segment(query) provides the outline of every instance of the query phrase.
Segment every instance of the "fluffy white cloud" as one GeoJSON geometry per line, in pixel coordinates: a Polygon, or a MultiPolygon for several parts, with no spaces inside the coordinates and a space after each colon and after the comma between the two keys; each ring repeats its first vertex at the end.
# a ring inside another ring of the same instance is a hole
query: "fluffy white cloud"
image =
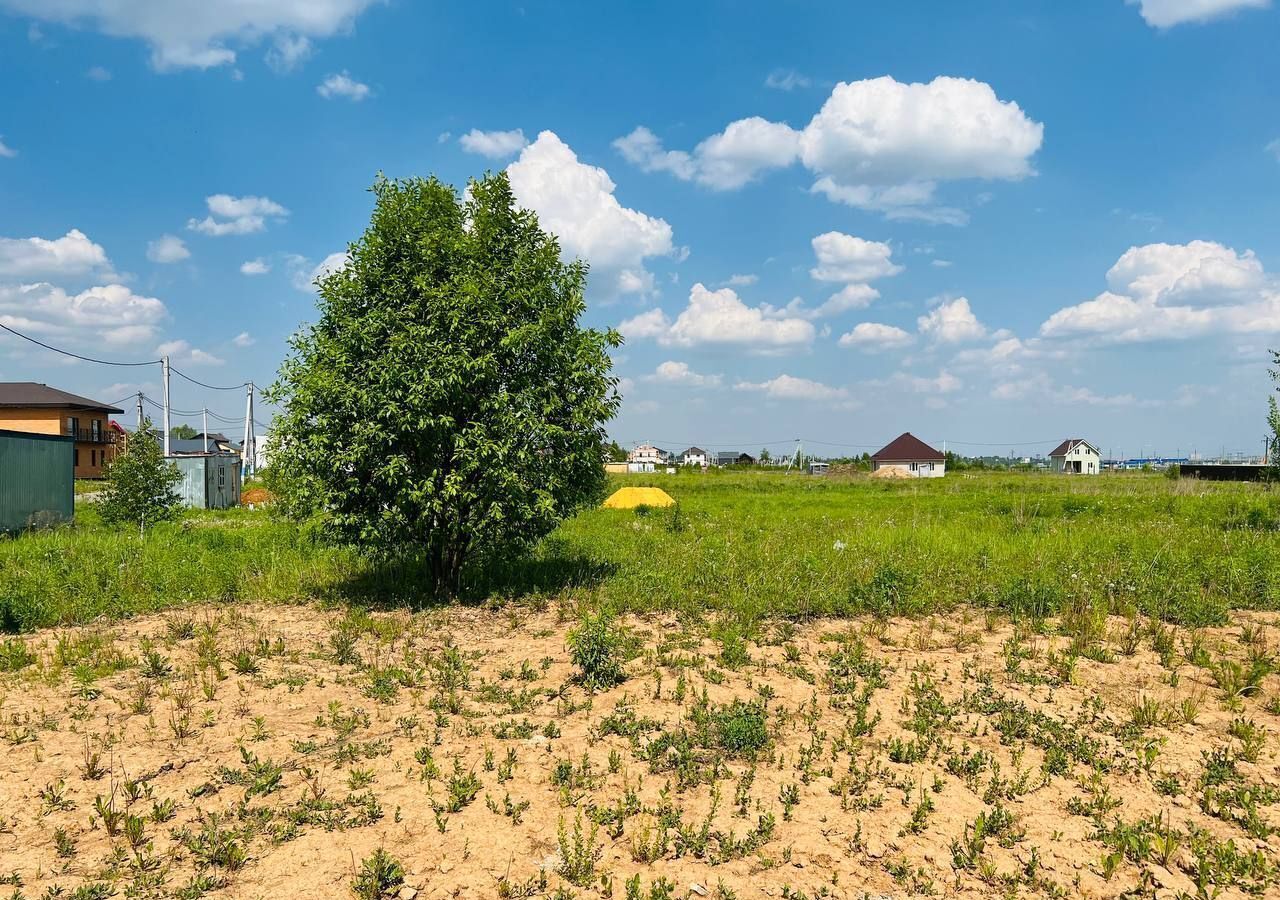
{"type": "Polygon", "coordinates": [[[1038,372],[1027,378],[1000,382],[993,387],[989,394],[995,399],[1009,401],[1032,399],[1041,404],[1046,403],[1058,406],[1080,405],[1102,407],[1158,406],[1161,402],[1154,400],[1139,401],[1133,394],[1101,395],[1089,388],[1071,386],[1051,379],[1046,373],[1038,372]]]}
{"type": "Polygon", "coordinates": [[[6,145],[2,139],[3,135],[0,135],[0,158],[13,158],[18,155],[17,151],[6,145]]]}
{"type": "Polygon", "coordinates": [[[830,231],[813,238],[811,242],[817,261],[816,266],[810,270],[811,277],[821,281],[848,282],[865,282],[893,275],[903,271],[903,267],[892,262],[892,248],[886,243],[872,241],[835,231],[830,231]]]}
{"type": "Polygon", "coordinates": [[[614,143],[628,160],[648,171],[663,171],[719,189],[739,188],[769,169],[787,167],[798,158],[815,176],[813,190],[836,202],[886,214],[890,218],[962,225],[968,218],[963,211],[938,204],[935,195],[939,182],[969,179],[1016,180],[1034,174],[1030,161],[1043,142],[1043,125],[1030,119],[1014,101],[1001,100],[989,84],[975,80],[941,76],[928,83],[901,83],[888,76],[837,85],[803,131],[757,117],[738,120],[698,145],[692,153],[665,150],[660,140],[646,128],[639,128],[614,143]]]}
{"type": "Polygon", "coordinates": [[[281,41],[302,38],[326,38],[346,29],[375,0],[206,0],[200,3],[181,3],[170,0],[0,0],[0,9],[27,16],[40,21],[90,27],[110,36],[141,39],[151,47],[153,66],[158,69],[202,68],[233,64],[237,53],[230,45],[252,46],[267,37],[276,41],[276,53],[281,53],[281,41]]]}
{"type": "Polygon", "coordinates": [[[153,262],[164,264],[175,263],[190,257],[190,252],[183,241],[179,237],[169,234],[165,234],[147,244],[146,257],[153,262]]]}
{"type": "Polygon", "coordinates": [[[543,227],[557,235],[565,255],[585,259],[601,282],[602,294],[646,292],[651,282],[642,264],[646,258],[673,253],[672,228],[666,221],[623,206],[614,195],[615,185],[604,169],[580,162],[574,152],[553,132],[543,131],[506,170],[519,204],[536,212],[543,227]]]}
{"type": "Polygon", "coordinates": [[[773,379],[757,383],[742,381],[735,384],[735,390],[744,391],[759,392],[773,399],[790,400],[823,401],[848,400],[849,394],[847,388],[830,386],[819,382],[786,374],[781,374],[773,379]]]}
{"type": "Polygon", "coordinates": [[[744,287],[754,285],[758,280],[758,276],[754,274],[734,274],[724,282],[724,286],[735,287],[744,287]]]}
{"type": "Polygon", "coordinates": [[[1263,267],[1251,250],[1241,254],[1218,243],[1198,240],[1184,245],[1161,243],[1129,248],[1106,275],[1112,291],[1131,296],[1140,301],[1169,305],[1208,306],[1229,305],[1256,295],[1266,282],[1263,267]]]}
{"type": "Polygon", "coordinates": [[[330,254],[317,264],[313,264],[310,258],[299,255],[290,255],[286,260],[291,282],[296,289],[306,292],[314,292],[316,281],[345,267],[349,260],[348,254],[343,251],[330,254]]]}
{"type": "Polygon", "coordinates": [[[618,329],[626,339],[631,340],[664,337],[670,329],[671,321],[662,309],[655,308],[619,323],[618,329]]]}
{"type": "Polygon", "coordinates": [[[166,306],[158,299],[137,295],[124,285],[114,284],[92,287],[77,294],[69,294],[61,288],[47,283],[37,283],[14,286],[0,286],[0,321],[20,331],[37,336],[82,344],[104,343],[113,346],[131,345],[154,338],[160,324],[167,316],[166,306]]]}
{"type": "Polygon", "coordinates": [[[459,142],[465,151],[496,159],[503,159],[511,157],[527,146],[529,142],[521,129],[502,131],[484,131],[473,129],[459,138],[459,142]]]}
{"type": "Polygon", "coordinates": [[[1057,311],[1042,324],[1040,332],[1043,337],[1083,339],[1111,344],[1186,338],[1214,332],[1280,332],[1280,292],[1252,251],[1239,252],[1215,242],[1194,241],[1183,245],[1159,243],[1129,248],[1106,275],[1109,289],[1090,300],[1057,311]]]}
{"type": "Polygon", "coordinates": [[[837,342],[840,347],[865,349],[874,352],[880,350],[894,349],[907,346],[914,342],[914,336],[899,327],[880,323],[864,322],[857,325],[850,331],[842,335],[837,342]]]}
{"type": "Polygon", "coordinates": [[[250,196],[236,197],[226,194],[217,194],[206,197],[206,202],[210,215],[202,220],[189,219],[186,228],[211,236],[240,235],[259,232],[265,229],[267,219],[280,220],[288,216],[290,211],[266,197],[250,196]]]}
{"type": "Polygon", "coordinates": [[[814,189],[841,203],[888,213],[893,217],[957,221],[956,211],[935,207],[934,194],[938,181],[965,179],[1016,180],[1034,173],[1029,161],[1042,144],[1044,126],[1028,118],[1015,102],[1001,100],[990,85],[980,81],[943,76],[928,83],[905,84],[888,77],[839,84],[801,135],[802,162],[819,177],[814,189]]]}
{"type": "Polygon", "coordinates": [[[265,55],[266,62],[274,70],[280,73],[285,73],[293,71],[312,54],[314,48],[310,39],[303,35],[280,34],[275,39],[271,48],[265,55]]]}
{"type": "Polygon", "coordinates": [[[1166,28],[1185,23],[1202,23],[1240,10],[1268,8],[1271,0],[1125,0],[1130,5],[1139,5],[1141,15],[1148,25],[1157,28],[1166,28]]]}
{"type": "Polygon", "coordinates": [[[22,239],[0,238],[0,277],[29,278],[53,276],[71,277],[109,269],[110,263],[102,246],[93,242],[81,231],[73,228],[62,237],[52,240],[36,237],[22,239]]]}
{"type": "Polygon", "coordinates": [[[692,153],[665,150],[660,139],[647,128],[641,126],[612,143],[626,159],[646,172],[665,171],[682,180],[692,180],[716,190],[737,189],[754,180],[765,170],[789,166],[798,157],[798,133],[785,124],[770,122],[758,116],[731,122],[725,130],[702,141],[692,153]]]}
{"type": "MultiPolygon", "coordinates": [[[[765,352],[785,350],[809,345],[815,337],[815,327],[806,319],[795,317],[770,317],[766,307],[752,307],[745,304],[731,288],[724,288],[714,291],[697,282],[691,289],[688,305],[664,331],[656,335],[660,343],[673,346],[724,345],[739,345],[765,352]]],[[[652,326],[659,324],[657,319],[648,322],[652,326]]]]}
{"type": "Polygon", "coordinates": [[[941,303],[928,313],[918,318],[917,323],[920,333],[938,343],[957,343],[979,339],[986,335],[986,328],[981,324],[972,311],[967,297],[961,297],[941,303]]]}
{"type": "Polygon", "coordinates": [[[156,349],[156,354],[161,357],[168,356],[171,362],[186,365],[222,365],[224,360],[198,348],[191,346],[186,340],[174,340],[161,343],[156,349]]]}
{"type": "Polygon", "coordinates": [[[255,276],[270,273],[271,267],[263,258],[257,258],[242,263],[239,269],[241,273],[247,276],[255,276]]]}
{"type": "Polygon", "coordinates": [[[865,308],[881,295],[876,289],[866,284],[854,283],[846,285],[839,291],[833,294],[822,304],[813,311],[813,317],[834,316],[847,311],[865,308]]]}
{"type": "Polygon", "coordinates": [[[715,387],[720,385],[723,377],[719,375],[705,375],[693,371],[687,363],[675,361],[667,361],[660,364],[652,375],[646,376],[646,380],[661,383],[694,387],[715,387]]]}
{"type": "Polygon", "coordinates": [[[897,372],[888,379],[870,382],[871,386],[903,390],[926,395],[939,395],[955,393],[963,387],[963,380],[944,369],[934,377],[921,376],[903,372],[897,372]]]}
{"type": "Polygon", "coordinates": [[[810,78],[791,69],[779,69],[773,71],[766,77],[765,86],[776,90],[789,91],[809,87],[812,83],[810,78]]]}
{"type": "Polygon", "coordinates": [[[371,88],[366,84],[353,79],[348,71],[344,70],[342,72],[329,74],[316,88],[317,93],[325,99],[343,98],[358,103],[371,95],[371,88]]]}
{"type": "Polygon", "coordinates": [[[239,348],[246,348],[256,344],[256,339],[251,336],[249,332],[241,332],[232,339],[232,344],[239,348]]]}

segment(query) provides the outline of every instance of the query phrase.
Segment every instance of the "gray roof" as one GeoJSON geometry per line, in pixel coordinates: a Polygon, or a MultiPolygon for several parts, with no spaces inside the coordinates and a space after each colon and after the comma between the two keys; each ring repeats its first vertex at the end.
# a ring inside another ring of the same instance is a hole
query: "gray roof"
{"type": "Polygon", "coordinates": [[[123,410],[97,401],[53,388],[41,383],[31,382],[0,382],[0,407],[21,408],[51,408],[122,413],[123,410]]]}

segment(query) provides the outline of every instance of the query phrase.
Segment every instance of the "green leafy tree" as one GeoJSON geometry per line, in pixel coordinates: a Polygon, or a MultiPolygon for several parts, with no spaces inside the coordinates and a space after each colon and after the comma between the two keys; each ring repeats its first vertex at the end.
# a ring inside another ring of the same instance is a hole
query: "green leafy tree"
{"type": "Polygon", "coordinates": [[[605,458],[607,462],[623,462],[627,461],[627,451],[615,440],[611,440],[604,447],[605,458]]]}
{"type": "Polygon", "coordinates": [[[773,458],[768,448],[762,448],[758,457],[759,463],[762,465],[767,465],[771,464],[773,458]]]}
{"type": "Polygon", "coordinates": [[[181,424],[170,428],[170,435],[175,438],[188,440],[196,438],[199,433],[193,426],[186,424],[181,424]]]}
{"type": "Polygon", "coordinates": [[[274,432],[274,483],[286,513],[309,517],[330,537],[389,555],[420,554],[438,596],[458,593],[465,565],[482,557],[524,551],[577,509],[600,500],[604,487],[605,423],[616,414],[620,401],[608,351],[622,344],[620,334],[580,327],[587,270],[582,262],[563,263],[557,239],[540,228],[535,214],[517,207],[504,173],[472,182],[465,198],[437,179],[379,180],[374,184],[375,206],[368,229],[349,249],[348,263],[318,281],[319,320],[292,340],[292,351],[268,397],[285,405],[274,432]]]}
{"type": "MultiPolygon", "coordinates": [[[[1280,480],[1280,408],[1274,396],[1269,396],[1267,421],[1268,429],[1268,450],[1267,459],[1269,471],[1267,474],[1268,480],[1280,480]]],[[[1268,373],[1273,382],[1280,382],[1280,351],[1270,350],[1273,367],[1268,369],[1268,373]]],[[[1280,392],[1280,387],[1276,387],[1275,391],[1280,392]]]]}
{"type": "Polygon", "coordinates": [[[182,479],[177,467],[165,459],[161,445],[151,428],[150,419],[144,419],[141,427],[129,437],[126,452],[117,456],[106,469],[107,484],[97,504],[100,515],[107,522],[136,524],[142,532],[150,525],[177,517],[181,511],[180,499],[175,489],[182,479]]]}

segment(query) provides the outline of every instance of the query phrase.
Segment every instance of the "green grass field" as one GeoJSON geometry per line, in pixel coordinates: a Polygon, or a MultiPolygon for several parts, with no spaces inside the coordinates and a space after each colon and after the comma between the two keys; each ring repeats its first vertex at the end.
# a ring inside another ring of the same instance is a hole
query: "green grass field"
{"type": "MultiPolygon", "coordinates": [[[[1190,625],[1220,622],[1228,609],[1280,607],[1280,494],[1259,485],[1200,483],[1132,473],[1072,479],[1042,474],[982,474],[916,482],[828,479],[758,473],[619,477],[613,483],[661,485],[679,501],[674,510],[589,510],[563,525],[526,560],[505,560],[469,573],[467,600],[524,598],[627,611],[675,610],[698,619],[710,613],[739,628],[770,618],[802,619],[859,613],[920,614],[967,604],[1038,618],[1067,611],[1138,612],[1190,625]]],[[[418,606],[424,599],[414,564],[382,567],[353,550],[318,545],[304,531],[261,510],[190,514],[180,523],[157,527],[145,537],[103,526],[85,504],[74,527],[0,541],[0,628],[11,631],[125,615],[193,602],[249,600],[288,601],[310,600],[377,606],[418,606]]]]}

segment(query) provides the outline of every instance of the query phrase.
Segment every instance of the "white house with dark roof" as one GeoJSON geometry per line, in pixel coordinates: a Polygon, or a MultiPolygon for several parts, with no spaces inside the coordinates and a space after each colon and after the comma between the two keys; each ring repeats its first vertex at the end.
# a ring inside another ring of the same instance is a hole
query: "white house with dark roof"
{"type": "Polygon", "coordinates": [[[1085,439],[1073,438],[1064,441],[1049,454],[1052,470],[1059,473],[1095,475],[1101,472],[1101,455],[1099,450],[1085,439]]]}
{"type": "Polygon", "coordinates": [[[921,478],[940,477],[945,476],[945,455],[908,432],[901,435],[871,456],[874,472],[893,469],[897,471],[886,474],[921,478]]]}
{"type": "Polygon", "coordinates": [[[681,464],[685,466],[697,466],[703,468],[707,467],[709,462],[707,452],[700,448],[694,446],[687,449],[681,454],[680,459],[681,464]]]}

